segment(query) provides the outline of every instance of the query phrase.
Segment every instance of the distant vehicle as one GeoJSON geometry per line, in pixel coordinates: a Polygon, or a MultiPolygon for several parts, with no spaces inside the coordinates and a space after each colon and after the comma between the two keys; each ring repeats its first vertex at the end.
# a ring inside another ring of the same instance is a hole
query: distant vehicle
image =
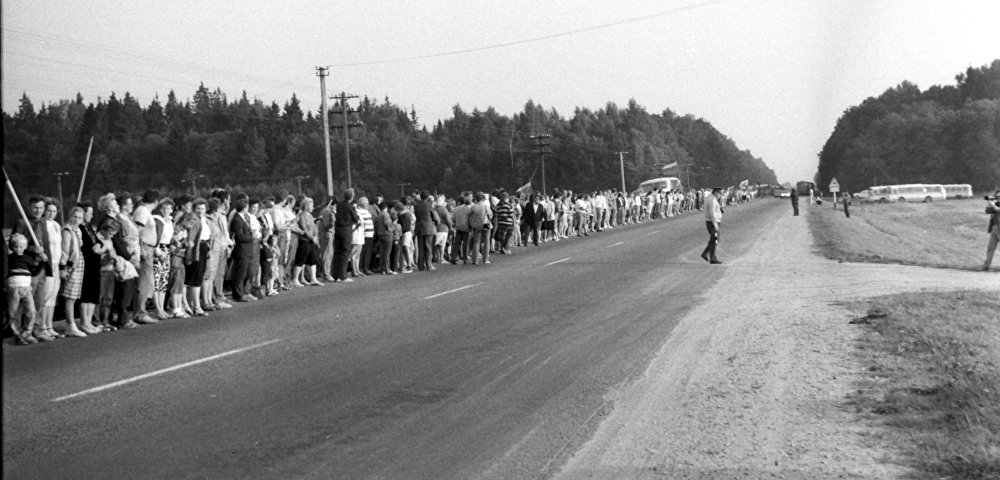
{"type": "Polygon", "coordinates": [[[646,193],[660,189],[667,191],[680,191],[682,187],[680,179],[676,177],[662,177],[648,180],[643,182],[639,185],[639,189],[644,193],[646,193]]]}
{"type": "Polygon", "coordinates": [[[854,193],[852,197],[862,202],[868,202],[877,201],[873,197],[872,191],[869,189],[867,189],[862,191],[854,193]]]}
{"type": "Polygon", "coordinates": [[[971,198],[973,194],[971,185],[967,184],[947,184],[943,186],[946,193],[946,197],[950,199],[956,199],[971,198]]]}
{"type": "Polygon", "coordinates": [[[781,198],[790,198],[791,196],[791,190],[783,189],[779,191],[777,191],[775,196],[781,198]]]}
{"type": "Polygon", "coordinates": [[[796,185],[796,189],[799,195],[805,196],[809,195],[811,190],[812,190],[815,194],[816,190],[814,182],[800,181],[796,185]]]}
{"type": "Polygon", "coordinates": [[[875,186],[869,188],[867,191],[871,192],[868,198],[872,201],[877,201],[881,203],[898,201],[899,202],[915,201],[930,202],[937,200],[943,200],[947,198],[944,186],[940,184],[907,184],[903,185],[875,186]]]}

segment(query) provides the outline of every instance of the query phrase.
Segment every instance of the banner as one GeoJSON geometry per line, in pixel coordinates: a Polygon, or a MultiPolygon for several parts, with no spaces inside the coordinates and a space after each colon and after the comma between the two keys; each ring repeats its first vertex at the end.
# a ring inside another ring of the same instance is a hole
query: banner
{"type": "Polygon", "coordinates": [[[529,182],[522,186],[516,190],[516,193],[524,195],[529,195],[533,193],[530,181],[529,182]]]}
{"type": "Polygon", "coordinates": [[[739,185],[740,188],[743,189],[748,188],[749,184],[749,181],[747,180],[743,180],[739,185]]]}
{"type": "Polygon", "coordinates": [[[663,166],[661,170],[665,170],[677,167],[678,163],[676,162],[674,162],[663,166]]]}

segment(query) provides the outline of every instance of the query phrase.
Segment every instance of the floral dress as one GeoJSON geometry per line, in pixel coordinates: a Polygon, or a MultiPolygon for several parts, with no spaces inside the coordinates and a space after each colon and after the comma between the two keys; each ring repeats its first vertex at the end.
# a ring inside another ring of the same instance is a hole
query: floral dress
{"type": "Polygon", "coordinates": [[[80,228],[69,225],[63,227],[63,233],[69,233],[71,239],[69,251],[63,251],[63,255],[67,260],[66,267],[68,274],[61,287],[60,295],[68,299],[77,299],[81,297],[83,283],[84,279],[85,265],[81,247],[82,241],[80,228]]]}

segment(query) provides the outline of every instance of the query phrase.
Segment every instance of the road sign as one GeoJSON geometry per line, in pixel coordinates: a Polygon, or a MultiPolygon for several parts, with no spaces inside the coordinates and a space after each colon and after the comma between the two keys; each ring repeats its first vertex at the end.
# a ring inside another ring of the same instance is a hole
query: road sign
{"type": "Polygon", "coordinates": [[[828,189],[830,192],[835,193],[840,191],[839,187],[839,183],[837,182],[836,178],[833,178],[830,183],[828,189]]]}

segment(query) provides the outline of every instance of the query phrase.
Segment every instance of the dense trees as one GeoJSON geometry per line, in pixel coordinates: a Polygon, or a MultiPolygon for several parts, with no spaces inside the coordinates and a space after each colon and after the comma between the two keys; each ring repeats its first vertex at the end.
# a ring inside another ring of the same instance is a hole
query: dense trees
{"type": "MultiPolygon", "coordinates": [[[[565,188],[580,190],[620,186],[618,151],[628,151],[625,168],[628,189],[660,173],[660,165],[676,162],[687,167],[683,173],[695,186],[732,185],[742,181],[776,183],[775,174],[761,160],[740,149],[705,120],[670,113],[650,114],[633,100],[624,108],[610,103],[595,111],[579,107],[569,119],[529,100],[522,111],[507,117],[492,109],[467,111],[455,104],[452,116],[428,128],[418,126],[416,110],[365,97],[358,102],[355,119],[365,126],[350,130],[350,155],[353,185],[365,192],[398,195],[401,190],[424,188],[450,194],[467,189],[515,188],[531,180],[537,191],[542,186],[538,157],[531,153],[530,134],[551,133],[551,154],[546,157],[546,189],[565,188]]],[[[141,190],[151,186],[176,191],[219,185],[272,192],[280,187],[292,190],[297,176],[308,193],[325,195],[325,167],[321,118],[306,110],[295,95],[282,106],[242,96],[233,102],[219,88],[213,91],[201,85],[190,100],[182,102],[172,90],[164,103],[157,97],[144,107],[128,92],[85,105],[81,96],[36,108],[26,95],[15,113],[4,112],[4,162],[20,191],[56,195],[52,174],[66,171],[64,190],[68,203],[75,195],[90,137],[95,138],[85,192],[90,196],[102,191],[141,190]]],[[[343,132],[331,130],[331,147],[336,190],[345,188],[343,132]]],[[[341,123],[341,115],[331,112],[331,123],[341,123]]]]}
{"type": "Polygon", "coordinates": [[[976,192],[1000,187],[1000,60],[994,60],[991,65],[970,69],[956,77],[957,86],[934,86],[922,93],[916,85],[906,82],[888,90],[877,98],[868,98],[858,106],[849,108],[838,121],[834,131],[822,149],[816,181],[819,185],[828,185],[831,178],[836,177],[843,190],[858,191],[874,184],[929,183],[969,183],[976,192]]]}

